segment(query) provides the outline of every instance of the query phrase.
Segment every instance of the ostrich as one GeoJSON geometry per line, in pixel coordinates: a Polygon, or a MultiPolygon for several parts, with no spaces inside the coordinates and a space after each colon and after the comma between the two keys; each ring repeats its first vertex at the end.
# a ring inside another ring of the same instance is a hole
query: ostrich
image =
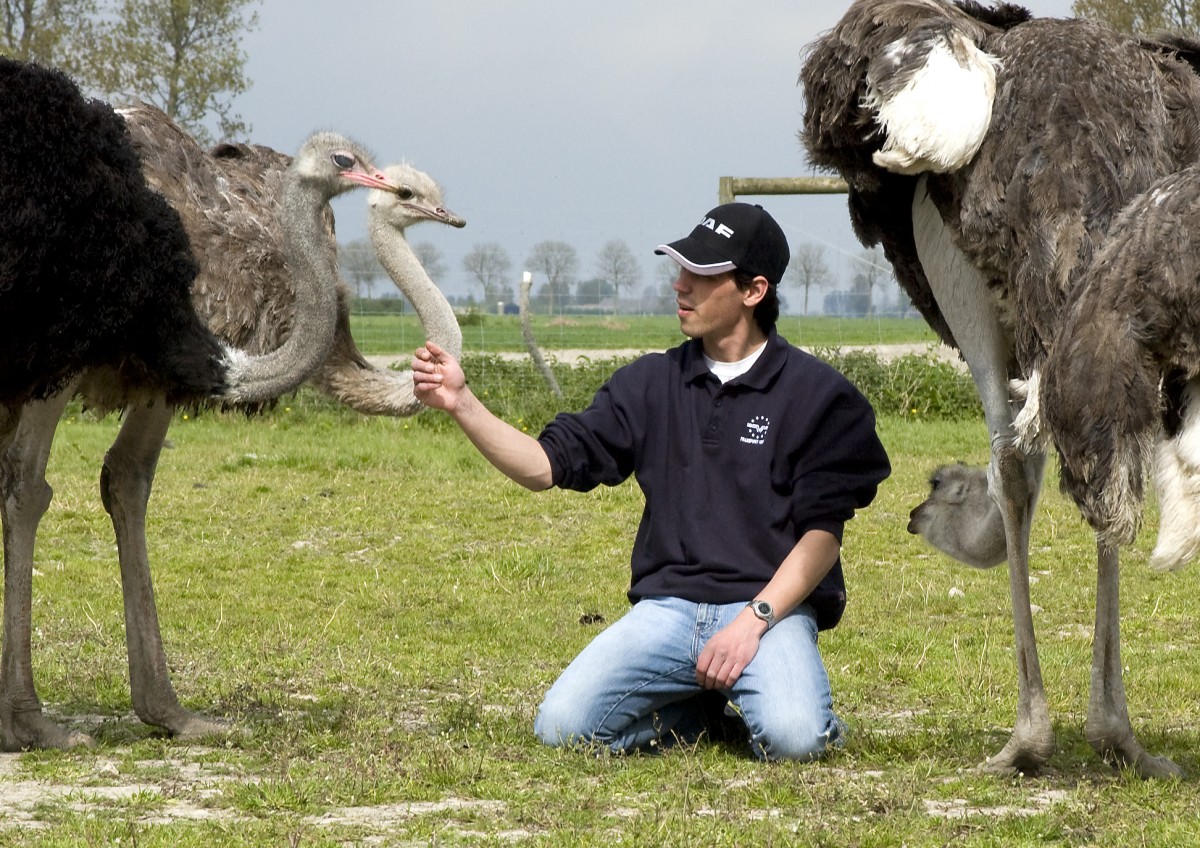
{"type": "MultiPolygon", "coordinates": [[[[442,293],[428,276],[404,236],[408,226],[427,220],[459,228],[465,226],[465,221],[442,207],[442,189],[430,176],[407,165],[393,165],[384,169],[384,175],[398,187],[397,191],[371,191],[368,196],[368,232],[380,263],[417,312],[426,336],[456,355],[461,355],[462,335],[455,314],[442,293]]],[[[341,295],[337,336],[329,356],[312,380],[314,385],[340,402],[364,414],[408,417],[424,408],[413,393],[411,369],[399,372],[374,368],[359,353],[349,332],[349,314],[344,287],[339,289],[341,295]]]]}
{"type": "MultiPolygon", "coordinates": [[[[900,281],[931,326],[962,353],[979,391],[991,440],[988,486],[1001,511],[1009,564],[1018,678],[1017,720],[1008,742],[983,767],[1003,772],[1036,770],[1047,762],[1055,746],[1039,665],[1029,598],[1028,559],[1031,518],[1042,480],[1045,454],[1019,442],[1009,380],[1025,380],[1029,398],[1039,398],[1038,372],[1056,344],[1089,266],[1119,209],[1161,177],[1200,159],[1200,79],[1171,46],[1127,38],[1090,21],[1033,19],[1025,9],[1005,3],[989,9],[968,0],[855,0],[838,24],[809,47],[801,75],[806,101],[802,138],[812,164],[840,172],[848,183],[851,219],[864,244],[882,243],[900,281]]],[[[1180,769],[1168,759],[1149,755],[1132,734],[1121,678],[1116,592],[1117,548],[1102,534],[1098,538],[1098,594],[1092,681],[1086,731],[1090,743],[1106,760],[1148,777],[1179,775],[1180,769]]],[[[1037,403],[1025,406],[1023,431],[1036,430],[1037,403]]]]}
{"type": "Polygon", "coordinates": [[[921,536],[933,546],[959,561],[977,568],[990,568],[1004,562],[1007,557],[1003,519],[999,508],[989,491],[986,470],[959,464],[938,467],[929,479],[931,491],[928,498],[912,510],[907,528],[909,533],[921,536]]]}
{"type": "Polygon", "coordinates": [[[1194,558],[1200,547],[1200,455],[1196,448],[1200,424],[1200,330],[1194,313],[1200,272],[1194,257],[1195,240],[1200,233],[1200,163],[1158,180],[1121,212],[1081,285],[1078,297],[1039,375],[1037,404],[1060,459],[1062,485],[1101,539],[1111,545],[1130,544],[1139,528],[1148,468],[1155,464],[1161,528],[1149,563],[1156,569],[1175,569],[1194,558]]]}
{"type": "MultiPolygon", "coordinates": [[[[280,225],[282,192],[290,157],[261,146],[219,144],[210,157],[159,110],[141,105],[123,112],[150,184],[165,190],[182,216],[201,264],[194,300],[205,319],[227,342],[252,350],[275,348],[293,323],[295,286],[288,268],[280,225]]],[[[372,228],[384,266],[418,311],[430,337],[458,351],[462,339],[452,310],[402,240],[405,227],[424,219],[462,227],[464,221],[442,208],[440,188],[428,175],[406,166],[395,166],[383,172],[390,189],[370,192],[372,228]]],[[[133,463],[126,472],[145,481],[141,486],[114,487],[106,504],[113,516],[123,573],[149,574],[144,525],[150,485],[172,411],[158,406],[129,409],[118,440],[105,463],[133,463]],[[125,453],[113,453],[119,444],[135,446],[125,453]]],[[[410,415],[418,408],[411,395],[411,374],[373,369],[361,358],[350,336],[345,288],[338,286],[338,320],[332,346],[312,381],[353,408],[377,414],[410,415]]],[[[164,671],[143,675],[130,672],[138,715],[180,737],[197,736],[225,729],[221,724],[181,711],[164,671]]],[[[43,408],[18,451],[27,477],[43,484],[48,448],[62,406],[43,408]]],[[[166,668],[151,597],[150,604],[130,614],[150,630],[143,640],[153,669],[166,668]]],[[[87,397],[104,387],[88,377],[81,384],[87,397]]],[[[67,737],[64,745],[88,741],[79,735],[67,737]]],[[[331,223],[326,206],[322,228],[331,223]]]]}
{"type": "Polygon", "coordinates": [[[0,668],[0,745],[6,750],[86,744],[89,738],[60,728],[43,716],[33,679],[31,659],[31,579],[36,528],[52,497],[43,475],[55,426],[68,399],[77,391],[99,408],[125,407],[126,421],[104,461],[100,493],[116,529],[121,565],[131,688],[135,710],[144,720],[183,737],[207,734],[221,726],[181,708],[169,682],[145,551],[144,508],[166,427],[174,403],[261,403],[292,390],[322,364],[333,341],[336,307],[334,250],[322,224],[331,197],[358,186],[396,190],[372,165],[361,147],[334,133],[318,133],[306,141],[283,179],[282,243],[295,281],[295,310],[287,341],[256,356],[222,342],[206,328],[189,300],[197,268],[178,214],[147,184],[123,121],[103,104],[85,101],[66,77],[54,71],[0,61],[0,108],[4,115],[0,197],[5,223],[0,232],[3,343],[25,357],[5,358],[0,478],[5,564],[3,658],[0,668]],[[58,355],[74,341],[69,332],[91,333],[70,360],[58,355]],[[38,170],[34,180],[19,165],[34,156],[55,166],[38,170]]]}
{"type": "Polygon", "coordinates": [[[125,364],[127,374],[169,392],[173,399],[210,395],[223,390],[228,364],[216,340],[203,329],[187,299],[195,267],[179,222],[166,204],[146,189],[120,122],[104,104],[85,100],[65,74],[0,57],[0,147],[5,155],[0,160],[0,402],[4,409],[3,438],[11,440],[23,402],[51,394],[87,366],[125,364]]]}

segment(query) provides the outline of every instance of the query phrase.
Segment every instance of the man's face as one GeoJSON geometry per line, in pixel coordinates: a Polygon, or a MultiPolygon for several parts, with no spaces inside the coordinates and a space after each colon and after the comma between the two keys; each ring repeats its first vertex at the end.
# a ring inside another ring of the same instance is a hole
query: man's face
{"type": "Polygon", "coordinates": [[[701,276],[681,267],[677,278],[673,285],[677,301],[677,313],[683,333],[691,338],[718,340],[730,334],[743,318],[745,295],[737,286],[732,272],[711,276],[701,276]]]}

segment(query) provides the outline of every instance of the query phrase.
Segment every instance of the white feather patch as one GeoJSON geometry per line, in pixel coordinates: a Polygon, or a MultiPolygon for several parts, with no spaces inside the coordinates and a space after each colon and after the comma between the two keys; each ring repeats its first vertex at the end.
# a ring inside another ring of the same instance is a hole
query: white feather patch
{"type": "Polygon", "coordinates": [[[226,391],[217,399],[230,403],[238,403],[246,400],[246,392],[242,382],[252,356],[239,349],[222,343],[222,347],[226,369],[226,391]]]}
{"type": "Polygon", "coordinates": [[[1035,369],[1027,380],[1011,380],[1009,384],[1013,401],[1023,403],[1012,424],[1017,436],[1016,444],[1021,451],[1028,454],[1046,451],[1048,441],[1041,425],[1040,398],[1040,373],[1035,369]]]}
{"type": "Polygon", "coordinates": [[[1182,427],[1174,438],[1162,440],[1157,447],[1156,470],[1156,488],[1159,502],[1160,522],[1158,537],[1150,559],[1150,566],[1157,570],[1174,570],[1183,566],[1200,552],[1200,385],[1193,379],[1185,389],[1185,408],[1182,427]]]}
{"type": "MultiPolygon", "coordinates": [[[[876,122],[885,130],[885,145],[872,158],[877,165],[890,171],[906,174],[952,172],[966,165],[978,151],[990,125],[999,60],[980,50],[969,40],[956,33],[951,35],[953,46],[941,40],[928,51],[924,66],[892,97],[885,99],[875,87],[869,85],[864,104],[876,113],[876,122]],[[966,58],[961,62],[956,52],[966,58]]],[[[904,50],[903,43],[888,49],[904,50]]]]}

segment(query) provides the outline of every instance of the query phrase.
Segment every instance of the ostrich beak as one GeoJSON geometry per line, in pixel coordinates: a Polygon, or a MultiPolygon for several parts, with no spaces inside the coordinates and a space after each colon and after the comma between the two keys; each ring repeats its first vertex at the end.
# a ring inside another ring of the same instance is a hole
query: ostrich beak
{"type": "Polygon", "coordinates": [[[423,216],[431,220],[446,224],[456,228],[463,228],[466,224],[465,220],[442,207],[431,208],[411,203],[403,203],[404,208],[411,210],[415,214],[423,216]]]}
{"type": "Polygon", "coordinates": [[[376,170],[369,173],[356,170],[347,170],[340,173],[341,178],[369,188],[378,189],[395,193],[400,189],[381,172],[376,170]]]}

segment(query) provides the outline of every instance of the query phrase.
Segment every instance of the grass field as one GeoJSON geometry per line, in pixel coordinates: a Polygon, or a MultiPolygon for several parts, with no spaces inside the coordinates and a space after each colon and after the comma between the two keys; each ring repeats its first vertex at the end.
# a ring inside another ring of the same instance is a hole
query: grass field
{"type": "MultiPolygon", "coordinates": [[[[678,344],[682,340],[676,316],[557,316],[535,315],[530,322],[538,345],[547,350],[631,348],[645,350],[661,350],[678,344]]],[[[793,343],[807,348],[900,343],[933,343],[937,338],[922,320],[893,318],[864,319],[782,316],[778,325],[780,334],[793,343]]],[[[353,334],[362,351],[368,355],[409,353],[425,339],[416,315],[359,314],[352,317],[353,334]]],[[[491,353],[526,350],[517,316],[475,315],[463,320],[464,350],[477,353],[491,353]]]]}
{"type": "MultiPolygon", "coordinates": [[[[588,493],[527,493],[492,472],[458,433],[426,413],[408,421],[367,419],[330,409],[303,393],[260,420],[224,414],[179,418],[159,466],[149,533],[162,625],[175,684],[186,706],[233,719],[235,734],[193,745],[159,738],[130,714],[119,581],[112,535],[97,495],[98,463],[119,422],[74,414],[60,429],[51,463],[55,502],[43,523],[35,581],[34,656],[40,694],[50,712],[96,736],[96,749],[0,756],[0,843],[7,846],[684,845],[694,846],[1195,845],[1197,780],[1150,784],[1102,765],[1083,740],[1094,594],[1091,537],[1073,509],[1048,485],[1034,531],[1035,620],[1059,749],[1045,774],[1013,778],[979,774],[974,767],[1003,744],[1014,715],[1015,677],[1005,568],[974,572],[933,553],[904,531],[908,510],[922,498],[934,463],[985,460],[983,424],[880,419],[880,431],[896,466],[875,504],[850,523],[844,551],[851,602],[842,625],[821,638],[838,708],[851,729],[847,749],[818,764],[758,764],[737,747],[701,745],[655,756],[597,757],[543,748],[530,732],[539,698],[568,661],[604,626],[626,610],[627,553],[641,510],[633,484],[588,493]]],[[[1198,570],[1156,575],[1144,566],[1153,533],[1143,533],[1122,576],[1125,681],[1135,727],[1147,747],[1200,774],[1198,570]]]]}

